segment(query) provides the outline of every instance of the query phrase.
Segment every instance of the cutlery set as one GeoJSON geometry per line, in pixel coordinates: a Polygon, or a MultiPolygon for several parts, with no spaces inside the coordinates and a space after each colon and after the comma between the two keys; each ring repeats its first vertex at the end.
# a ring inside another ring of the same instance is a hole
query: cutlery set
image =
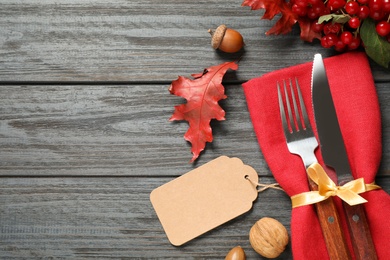
{"type": "MultiPolygon", "coordinates": [[[[336,112],[323,61],[320,54],[315,54],[312,73],[312,103],[318,135],[319,144],[312,130],[301,93],[298,79],[276,82],[277,87],[281,120],[287,146],[290,153],[301,157],[305,169],[318,161],[314,152],[320,145],[322,157],[326,166],[330,167],[337,173],[339,186],[353,179],[336,112]]],[[[343,212],[338,212],[333,197],[314,204],[330,259],[352,259],[342,228],[340,215],[344,213],[348,226],[354,253],[356,259],[377,259],[376,253],[363,207],[360,203],[352,206],[343,201],[343,212]]],[[[309,186],[312,191],[318,190],[318,185],[308,178],[309,186]]]]}
{"type": "MultiPolygon", "coordinates": [[[[290,153],[298,155],[302,158],[303,163],[306,168],[317,161],[314,151],[318,147],[318,143],[311,128],[310,124],[297,79],[296,80],[296,86],[301,114],[299,111],[295,96],[295,92],[291,80],[290,81],[290,95],[288,93],[285,82],[284,83],[284,99],[278,83],[278,92],[280,111],[284,133],[286,138],[288,149],[290,153]],[[293,103],[294,115],[292,114],[292,110],[289,96],[291,96],[292,103],[293,103]],[[296,121],[298,128],[294,127],[296,121]],[[287,114],[285,111],[285,106],[287,110],[287,114]]],[[[327,247],[329,255],[331,259],[351,259],[350,255],[348,251],[348,246],[341,228],[341,222],[332,198],[329,198],[324,201],[315,204],[316,210],[327,247]]],[[[309,179],[309,186],[311,190],[318,190],[317,186],[313,181],[309,179]]]]}

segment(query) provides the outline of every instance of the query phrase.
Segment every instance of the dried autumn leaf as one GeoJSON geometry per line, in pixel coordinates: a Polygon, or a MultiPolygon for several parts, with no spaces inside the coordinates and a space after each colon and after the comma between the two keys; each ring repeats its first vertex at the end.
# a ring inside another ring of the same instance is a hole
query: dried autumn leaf
{"type": "Polygon", "coordinates": [[[297,22],[299,23],[301,33],[300,34],[300,38],[304,41],[311,42],[315,39],[321,39],[321,33],[316,32],[311,29],[311,24],[310,20],[306,19],[301,19],[297,22]]]}
{"type": "Polygon", "coordinates": [[[265,12],[261,19],[273,20],[274,16],[280,13],[281,15],[280,19],[276,23],[270,30],[266,32],[267,35],[276,34],[276,35],[281,34],[285,34],[291,31],[293,26],[298,20],[296,15],[291,11],[290,2],[285,2],[285,0],[244,0],[241,6],[249,6],[252,10],[265,9],[265,12]]]}
{"type": "Polygon", "coordinates": [[[225,111],[219,106],[218,102],[227,97],[224,93],[224,87],[222,84],[223,77],[228,69],[237,70],[239,65],[235,62],[225,62],[225,63],[205,69],[202,73],[196,74],[192,74],[193,80],[180,75],[177,80],[172,82],[169,90],[171,94],[185,98],[187,103],[176,106],[170,121],[179,120],[186,120],[189,124],[189,128],[184,136],[185,140],[189,141],[192,145],[191,151],[193,155],[191,162],[195,161],[206,146],[206,142],[212,142],[213,138],[210,122],[213,118],[220,121],[225,119],[225,111]]]}
{"type": "Polygon", "coordinates": [[[270,30],[266,32],[266,35],[272,35],[285,34],[291,31],[293,26],[298,22],[301,30],[300,36],[302,40],[312,42],[314,38],[320,39],[321,35],[315,32],[311,29],[311,24],[309,20],[302,18],[298,18],[298,16],[292,12],[291,7],[291,2],[287,2],[284,0],[244,0],[241,6],[249,6],[252,10],[265,9],[265,12],[261,19],[265,19],[272,20],[277,14],[281,14],[280,18],[270,30]]]}

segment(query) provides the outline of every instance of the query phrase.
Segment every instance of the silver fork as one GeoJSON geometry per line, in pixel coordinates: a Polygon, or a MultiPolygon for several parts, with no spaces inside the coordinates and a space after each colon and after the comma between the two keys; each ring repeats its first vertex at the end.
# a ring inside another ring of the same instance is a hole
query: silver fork
{"type": "Polygon", "coordinates": [[[293,116],[287,88],[285,80],[283,81],[284,89],[284,94],[287,111],[287,118],[284,106],[283,97],[280,88],[279,83],[277,83],[280,112],[283,128],[287,143],[288,148],[291,154],[292,153],[300,156],[305,167],[306,168],[316,161],[317,163],[317,159],[314,153],[315,149],[318,147],[318,143],[311,128],[298,82],[297,78],[295,78],[298,97],[301,110],[302,118],[301,118],[295,96],[295,92],[293,88],[292,80],[290,78],[290,91],[294,109],[295,121],[293,116]]]}
{"type": "MultiPolygon", "coordinates": [[[[314,152],[318,145],[317,141],[312,130],[299,86],[297,77],[295,80],[296,91],[295,92],[291,78],[289,81],[289,91],[285,79],[283,82],[283,92],[278,81],[277,86],[280,112],[284,134],[286,139],[287,146],[290,153],[300,156],[303,162],[305,169],[313,163],[318,162],[314,152]],[[299,104],[298,104],[295,97],[298,96],[299,104]]],[[[345,237],[342,231],[340,219],[336,208],[332,198],[326,200],[315,204],[317,214],[325,240],[330,259],[351,259],[345,237]]],[[[317,185],[309,179],[309,186],[311,190],[318,190],[317,185]]]]}

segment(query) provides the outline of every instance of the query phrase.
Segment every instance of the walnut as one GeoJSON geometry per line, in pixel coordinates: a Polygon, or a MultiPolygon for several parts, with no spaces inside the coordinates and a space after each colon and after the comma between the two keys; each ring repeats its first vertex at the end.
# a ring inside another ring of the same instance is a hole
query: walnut
{"type": "Polygon", "coordinates": [[[288,233],[285,227],[278,221],[272,218],[264,217],[256,222],[252,227],[250,231],[249,237],[250,243],[254,250],[261,255],[268,258],[275,258],[279,256],[285,249],[289,241],[288,233]]]}

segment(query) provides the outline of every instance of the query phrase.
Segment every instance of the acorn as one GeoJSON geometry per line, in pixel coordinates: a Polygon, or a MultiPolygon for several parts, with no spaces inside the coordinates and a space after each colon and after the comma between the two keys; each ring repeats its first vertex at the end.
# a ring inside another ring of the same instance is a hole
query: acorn
{"type": "Polygon", "coordinates": [[[232,248],[227,255],[226,254],[225,260],[246,260],[246,255],[244,251],[240,246],[235,246],[237,247],[232,248]]]}
{"type": "Polygon", "coordinates": [[[229,28],[228,29],[226,25],[222,24],[223,25],[218,26],[216,30],[214,31],[210,29],[207,31],[212,35],[211,44],[214,49],[218,49],[224,52],[229,53],[234,53],[239,51],[244,45],[243,36],[237,31],[229,28]]]}

